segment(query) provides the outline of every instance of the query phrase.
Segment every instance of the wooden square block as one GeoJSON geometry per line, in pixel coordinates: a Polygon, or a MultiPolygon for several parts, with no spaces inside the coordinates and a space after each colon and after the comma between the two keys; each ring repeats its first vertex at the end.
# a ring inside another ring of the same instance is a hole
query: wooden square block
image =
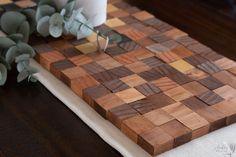
{"type": "Polygon", "coordinates": [[[117,93],[114,93],[124,101],[124,102],[129,103],[139,100],[140,100],[144,98],[146,97],[135,89],[133,88],[131,88],[117,93]]]}
{"type": "Polygon", "coordinates": [[[98,62],[104,60],[112,58],[107,54],[103,52],[99,52],[97,53],[93,53],[86,55],[89,57],[95,62],[98,62]]]}
{"type": "Polygon", "coordinates": [[[82,44],[75,47],[77,49],[81,52],[85,54],[94,53],[92,52],[97,52],[98,50],[97,46],[95,44],[91,43],[85,43],[87,44],[82,44]]]}
{"type": "Polygon", "coordinates": [[[1,0],[0,3],[0,5],[4,5],[9,4],[14,2],[11,0],[1,0]]]}
{"type": "Polygon", "coordinates": [[[210,127],[210,126],[209,122],[197,114],[193,112],[191,113],[186,115],[180,118],[177,119],[187,127],[192,130],[192,139],[194,139],[204,135],[208,133],[209,133],[210,127]]]}
{"type": "Polygon", "coordinates": [[[190,141],[192,137],[192,135],[191,130],[178,121],[176,120],[172,120],[160,126],[163,130],[164,131],[170,135],[174,138],[174,147],[176,147],[186,143],[190,141]]]}
{"type": "Polygon", "coordinates": [[[125,25],[125,23],[118,18],[115,18],[107,20],[105,24],[111,28],[113,28],[125,25]]]}
{"type": "Polygon", "coordinates": [[[170,50],[170,49],[158,43],[151,45],[146,47],[147,49],[157,54],[160,53],[165,52],[169,52],[170,50]]]}
{"type": "Polygon", "coordinates": [[[118,79],[118,76],[117,76],[109,71],[102,71],[104,72],[97,73],[92,75],[96,80],[102,83],[110,81],[117,79],[118,79]]]}
{"type": "Polygon", "coordinates": [[[152,70],[142,72],[142,73],[137,74],[145,80],[148,81],[153,81],[163,77],[163,76],[159,71],[155,69],[150,69],[152,70]]]}
{"type": "Polygon", "coordinates": [[[119,18],[124,17],[130,16],[129,15],[129,14],[123,10],[116,10],[118,11],[114,11],[109,14],[110,16],[119,18]]]}
{"type": "Polygon", "coordinates": [[[137,19],[141,21],[147,20],[153,18],[154,16],[146,11],[143,11],[139,12],[132,15],[137,19]]]}
{"type": "Polygon", "coordinates": [[[134,63],[138,61],[138,59],[131,54],[129,53],[124,53],[126,54],[122,54],[114,57],[114,59],[118,61],[120,63],[126,65],[126,64],[130,64],[134,63]]]}
{"type": "Polygon", "coordinates": [[[173,39],[177,40],[179,38],[186,36],[188,36],[188,34],[185,34],[187,33],[181,31],[181,30],[174,28],[176,29],[173,29],[164,33],[165,35],[173,39]]]}
{"type": "Polygon", "coordinates": [[[83,68],[83,69],[87,71],[87,73],[92,74],[90,75],[105,71],[105,69],[101,66],[95,62],[93,62],[86,64],[80,66],[83,68]]]}
{"type": "Polygon", "coordinates": [[[236,66],[234,67],[229,69],[228,71],[235,75],[236,77],[236,66]]]}
{"type": "Polygon", "coordinates": [[[139,86],[140,85],[146,83],[146,81],[139,76],[135,74],[132,75],[128,76],[127,76],[120,79],[122,81],[126,84],[130,86],[131,87],[139,86]]]}
{"type": "Polygon", "coordinates": [[[142,133],[150,130],[154,128],[156,126],[148,120],[142,116],[137,116],[124,120],[121,126],[121,131],[129,137],[136,143],[138,142],[138,136],[142,133]]]}
{"type": "Polygon", "coordinates": [[[132,41],[126,41],[128,42],[123,42],[119,44],[120,47],[128,52],[133,51],[140,48],[140,47],[136,42],[132,41]]]}
{"type": "Polygon", "coordinates": [[[130,75],[135,74],[127,68],[123,66],[115,68],[114,68],[108,71],[115,75],[119,78],[125,77],[130,75]]]}
{"type": "Polygon", "coordinates": [[[221,69],[217,66],[211,62],[208,61],[208,62],[203,63],[199,65],[198,64],[198,68],[199,68],[206,72],[210,74],[213,74],[221,71],[221,69]]]}
{"type": "Polygon", "coordinates": [[[227,85],[229,85],[234,88],[236,89],[236,77],[232,74],[226,71],[222,71],[218,73],[216,73],[212,76],[219,80],[223,83],[227,85]]]}
{"type": "Polygon", "coordinates": [[[136,41],[137,43],[143,47],[146,47],[154,44],[155,42],[150,39],[147,37],[145,38],[143,38],[136,41]]]}
{"type": "Polygon", "coordinates": [[[224,86],[224,84],[218,80],[213,77],[210,76],[210,77],[205,78],[201,80],[199,80],[200,83],[208,88],[208,89],[213,90],[217,88],[219,88],[223,86],[224,86]]]}
{"type": "Polygon", "coordinates": [[[161,91],[159,88],[150,83],[146,83],[135,87],[135,89],[139,91],[141,93],[146,96],[149,96],[160,93],[161,91]]]}
{"type": "Polygon", "coordinates": [[[227,117],[226,122],[227,125],[229,125],[236,122],[236,113],[235,100],[234,102],[232,101],[223,101],[213,106],[212,107],[216,109],[218,111],[222,113],[227,117]]]}
{"type": "Polygon", "coordinates": [[[150,70],[151,68],[144,63],[140,61],[130,64],[126,65],[126,67],[135,73],[139,73],[150,70]]]}
{"type": "Polygon", "coordinates": [[[126,105],[123,105],[113,108],[108,111],[108,120],[113,123],[113,124],[119,128],[121,128],[121,123],[122,125],[123,120],[136,116],[141,115],[138,112],[129,105],[125,104],[126,105]]]}
{"type": "Polygon", "coordinates": [[[235,89],[228,85],[225,85],[225,86],[215,89],[214,92],[226,100],[230,101],[236,98],[236,89],[235,89]]]}
{"type": "Polygon", "coordinates": [[[136,50],[128,53],[126,53],[130,55],[130,57],[133,57],[137,59],[137,60],[141,60],[155,56],[154,55],[154,54],[146,49],[140,48],[136,50]]]}
{"type": "Polygon", "coordinates": [[[151,35],[150,34],[150,38],[154,41],[158,43],[162,43],[170,40],[172,39],[168,37],[162,33],[157,32],[159,33],[155,33],[151,35]]]}
{"type": "Polygon", "coordinates": [[[118,79],[110,81],[104,83],[104,87],[105,86],[114,93],[119,92],[123,90],[125,90],[129,88],[129,86],[123,82],[118,79]]]}
{"type": "Polygon", "coordinates": [[[109,13],[120,10],[112,4],[108,4],[107,7],[107,12],[109,13]]]}
{"type": "Polygon", "coordinates": [[[213,130],[219,129],[225,126],[226,124],[226,116],[214,108],[210,106],[211,107],[202,108],[196,111],[197,115],[198,114],[205,119],[210,123],[210,131],[215,131],[213,130]]]}
{"type": "Polygon", "coordinates": [[[197,97],[209,105],[214,105],[218,103],[219,103],[224,100],[224,99],[215,93],[211,91],[208,91],[204,93],[197,96],[197,97]]]}
{"type": "Polygon", "coordinates": [[[140,31],[136,29],[131,29],[133,30],[129,30],[123,33],[131,39],[135,41],[142,39],[144,39],[147,35],[141,31],[140,31]]]}
{"type": "Polygon", "coordinates": [[[162,91],[166,91],[177,87],[180,86],[178,84],[167,77],[162,77],[164,78],[161,78],[152,82],[155,86],[159,87],[162,91]]]}
{"type": "Polygon", "coordinates": [[[95,106],[95,110],[101,115],[106,118],[108,117],[108,110],[112,110],[111,109],[125,104],[125,102],[117,96],[115,94],[111,93],[111,94],[106,95],[96,99],[95,106]]]}
{"type": "Polygon", "coordinates": [[[188,83],[193,81],[191,78],[186,75],[179,72],[178,73],[169,75],[168,77],[172,80],[181,85],[188,83]]]}
{"type": "Polygon", "coordinates": [[[180,60],[176,61],[172,63],[170,63],[170,65],[179,71],[183,73],[184,73],[194,68],[192,65],[187,62],[183,60],[180,60]]]}
{"type": "Polygon", "coordinates": [[[83,55],[78,55],[80,56],[76,56],[69,59],[71,62],[78,66],[90,63],[93,61],[90,57],[83,55]]]}
{"type": "Polygon", "coordinates": [[[98,82],[92,77],[88,75],[86,76],[84,76],[77,79],[71,80],[71,88],[78,96],[82,97],[83,95],[83,90],[87,88],[99,85],[99,82],[98,82]]]}
{"type": "Polygon", "coordinates": [[[195,54],[195,55],[188,57],[183,60],[185,60],[189,63],[194,66],[197,66],[207,62],[208,60],[199,55],[195,54]]]}
{"type": "Polygon", "coordinates": [[[111,56],[115,56],[120,55],[125,53],[126,51],[120,47],[116,46],[111,46],[113,47],[109,47],[106,49],[106,53],[110,55],[111,56]]]}
{"type": "Polygon", "coordinates": [[[162,60],[167,63],[173,62],[178,60],[181,59],[179,56],[174,53],[170,51],[168,52],[158,53],[156,56],[162,60]]]}
{"type": "Polygon", "coordinates": [[[236,62],[227,58],[223,57],[225,58],[222,58],[218,60],[217,59],[214,63],[222,69],[227,70],[236,66],[236,62]]]}
{"type": "Polygon", "coordinates": [[[201,70],[197,68],[193,68],[195,69],[192,69],[188,71],[185,72],[185,75],[194,80],[200,80],[205,78],[209,76],[208,74],[201,70]]]}
{"type": "Polygon", "coordinates": [[[208,105],[196,97],[191,97],[187,99],[186,99],[180,102],[182,103],[189,108],[194,111],[196,111],[200,109],[203,109],[208,107],[208,105]]]}
{"type": "Polygon", "coordinates": [[[121,64],[112,58],[109,58],[102,60],[96,62],[104,68],[108,70],[111,69],[118,67],[119,67],[123,64],[121,64]]]}
{"type": "Polygon", "coordinates": [[[62,71],[70,68],[75,67],[75,66],[71,61],[67,60],[60,60],[62,61],[58,61],[51,64],[50,68],[50,72],[54,74],[54,76],[55,76],[60,79],[61,79],[62,71]]]}
{"type": "Polygon", "coordinates": [[[174,88],[164,92],[164,93],[176,101],[180,101],[188,98],[194,95],[182,87],[180,86],[175,88],[174,88]]]}
{"type": "Polygon", "coordinates": [[[83,100],[85,100],[90,106],[94,108],[95,99],[97,99],[106,95],[110,94],[110,91],[107,89],[102,85],[99,85],[95,86],[84,89],[82,95],[83,93],[83,100]]]}
{"type": "Polygon", "coordinates": [[[195,95],[199,95],[208,91],[209,89],[205,87],[199,83],[195,81],[188,83],[181,86],[190,92],[194,95],[197,96],[195,95]]]}
{"type": "Polygon", "coordinates": [[[149,153],[154,156],[158,154],[160,154],[173,148],[174,146],[174,139],[162,129],[158,127],[155,127],[154,129],[146,131],[141,134],[140,135],[138,139],[138,144],[145,150],[149,153]]]}
{"type": "Polygon", "coordinates": [[[161,60],[155,57],[151,57],[149,58],[143,59],[142,62],[143,62],[149,66],[149,67],[153,68],[158,67],[164,64],[161,60]]]}
{"type": "Polygon", "coordinates": [[[154,124],[157,126],[159,126],[168,122],[174,120],[174,117],[168,114],[168,113],[161,109],[158,109],[154,110],[143,115],[143,116],[149,120],[154,124]]]}
{"type": "Polygon", "coordinates": [[[181,44],[180,44],[174,40],[170,40],[166,41],[161,43],[161,44],[166,47],[170,49],[171,50],[175,49],[176,48],[181,47],[181,44]]]}
{"type": "Polygon", "coordinates": [[[62,51],[66,49],[74,47],[73,46],[73,45],[67,41],[62,39],[63,40],[56,40],[49,43],[53,48],[59,51],[62,51]]]}
{"type": "Polygon", "coordinates": [[[169,114],[177,119],[178,119],[185,116],[186,115],[193,113],[193,111],[191,109],[179,102],[163,107],[162,109],[165,111],[169,114]]]}
{"type": "Polygon", "coordinates": [[[70,86],[71,80],[81,77],[88,75],[88,73],[84,70],[81,68],[77,66],[75,67],[69,68],[65,70],[62,71],[62,78],[63,82],[70,86]]]}
{"type": "Polygon", "coordinates": [[[183,58],[181,59],[185,58],[189,57],[193,55],[193,52],[188,49],[184,47],[178,47],[172,50],[172,52],[173,52],[181,58],[183,58]]]}
{"type": "Polygon", "coordinates": [[[53,51],[53,52],[44,53],[40,54],[40,61],[39,61],[42,66],[48,70],[50,70],[50,65],[55,62],[62,60],[66,59],[65,58],[62,54],[57,51],[53,51]]]}

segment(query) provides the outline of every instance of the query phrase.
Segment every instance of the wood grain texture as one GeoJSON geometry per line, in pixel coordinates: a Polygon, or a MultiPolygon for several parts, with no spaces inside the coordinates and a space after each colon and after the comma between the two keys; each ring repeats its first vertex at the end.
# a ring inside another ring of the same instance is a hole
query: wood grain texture
{"type": "Polygon", "coordinates": [[[120,35],[120,41],[109,45],[105,52],[97,52],[96,41],[96,33],[94,33],[86,39],[78,40],[67,36],[57,39],[48,38],[44,39],[39,39],[35,38],[32,42],[37,54],[37,60],[41,64],[58,78],[71,87],[74,92],[85,100],[93,109],[120,129],[129,137],[153,156],[180,145],[236,121],[235,110],[235,93],[236,87],[235,62],[217,53],[213,50],[190,37],[184,32],[155,17],[146,11],[141,10],[128,4],[121,0],[111,0],[108,4],[108,21],[97,29],[106,36],[116,35],[120,35]]]}

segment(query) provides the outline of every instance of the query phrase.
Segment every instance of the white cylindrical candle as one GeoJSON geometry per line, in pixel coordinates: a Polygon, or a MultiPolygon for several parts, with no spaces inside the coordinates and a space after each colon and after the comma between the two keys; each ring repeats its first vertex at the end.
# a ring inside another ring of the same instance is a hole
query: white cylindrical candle
{"type": "MultiPolygon", "coordinates": [[[[93,26],[98,26],[102,24],[106,21],[107,15],[107,0],[77,0],[76,8],[83,8],[83,13],[87,19],[91,20],[93,26]]],[[[53,0],[55,1],[57,6],[60,8],[64,6],[66,4],[67,0],[53,0]]]]}

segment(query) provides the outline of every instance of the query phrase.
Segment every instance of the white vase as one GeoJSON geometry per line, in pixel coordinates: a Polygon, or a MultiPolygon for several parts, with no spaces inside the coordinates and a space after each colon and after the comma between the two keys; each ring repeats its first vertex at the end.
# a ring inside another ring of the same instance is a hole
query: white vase
{"type": "MultiPolygon", "coordinates": [[[[107,0],[77,0],[76,8],[83,8],[83,13],[87,19],[91,20],[92,23],[95,27],[100,25],[104,23],[106,21],[107,15],[107,0]]],[[[59,8],[60,8],[65,5],[68,0],[54,0],[59,8]]]]}

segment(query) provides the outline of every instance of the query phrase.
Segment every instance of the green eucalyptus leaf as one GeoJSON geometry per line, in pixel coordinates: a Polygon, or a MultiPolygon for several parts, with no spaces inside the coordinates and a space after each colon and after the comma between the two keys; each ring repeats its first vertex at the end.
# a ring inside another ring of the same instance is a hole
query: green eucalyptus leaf
{"type": "Polygon", "coordinates": [[[28,77],[28,82],[34,82],[34,83],[38,81],[39,80],[35,77],[37,76],[31,75],[28,77]]]}
{"type": "Polygon", "coordinates": [[[63,27],[60,25],[56,26],[52,25],[50,25],[49,30],[51,36],[55,38],[57,38],[61,36],[63,32],[63,27]]]}
{"type": "Polygon", "coordinates": [[[60,37],[62,35],[63,29],[63,25],[62,27],[63,23],[63,19],[64,20],[61,14],[57,13],[54,14],[50,17],[49,24],[50,25],[49,28],[50,35],[56,38],[60,37]]]}
{"type": "Polygon", "coordinates": [[[7,70],[6,66],[0,63],[0,86],[4,85],[7,79],[7,70]]]}
{"type": "Polygon", "coordinates": [[[9,38],[4,37],[0,37],[0,48],[7,49],[12,46],[16,45],[16,43],[12,40],[9,38]]]}
{"type": "Polygon", "coordinates": [[[26,60],[18,62],[17,67],[17,71],[20,72],[24,70],[25,69],[27,69],[28,65],[29,67],[30,61],[29,60],[26,60]]]}
{"type": "Polygon", "coordinates": [[[17,82],[20,82],[26,79],[30,74],[26,69],[22,71],[18,74],[17,78],[17,82]]]}
{"type": "Polygon", "coordinates": [[[6,54],[5,59],[8,64],[10,64],[14,62],[15,58],[17,55],[18,48],[15,46],[13,46],[9,48],[6,54]]]}
{"type": "Polygon", "coordinates": [[[15,62],[18,63],[24,61],[29,61],[30,57],[30,55],[28,54],[23,54],[19,56],[18,55],[15,59],[15,62]]]}
{"type": "Polygon", "coordinates": [[[46,37],[50,35],[49,30],[49,21],[50,17],[48,16],[46,16],[42,18],[38,21],[37,29],[38,33],[44,37],[46,37]]]}
{"type": "Polygon", "coordinates": [[[63,9],[65,9],[65,17],[68,18],[72,15],[73,11],[75,8],[76,1],[72,0],[70,1],[68,1],[68,2],[63,9]]]}
{"type": "Polygon", "coordinates": [[[20,54],[26,54],[30,56],[32,59],[34,57],[36,53],[35,52],[33,48],[29,45],[27,43],[19,42],[18,41],[17,46],[18,50],[20,54]]]}
{"type": "Polygon", "coordinates": [[[64,20],[62,15],[58,13],[53,14],[50,18],[49,23],[51,25],[62,25],[64,20]]]}
{"type": "Polygon", "coordinates": [[[35,15],[36,17],[36,11],[33,9],[26,9],[21,12],[27,17],[27,21],[29,22],[30,28],[30,34],[31,34],[35,31],[37,23],[36,20],[35,15]]]}
{"type": "Polygon", "coordinates": [[[22,41],[23,39],[23,35],[19,33],[15,33],[17,34],[12,34],[8,36],[6,36],[15,42],[22,41]]]}
{"type": "Polygon", "coordinates": [[[29,39],[30,29],[29,23],[26,21],[24,22],[23,22],[19,28],[18,33],[21,33],[23,36],[23,40],[24,42],[28,42],[29,39]]]}
{"type": "Polygon", "coordinates": [[[34,74],[38,72],[38,71],[35,67],[27,66],[26,68],[29,72],[30,74],[34,74]]]}
{"type": "Polygon", "coordinates": [[[46,16],[51,16],[52,15],[56,12],[55,8],[52,7],[48,5],[41,5],[43,6],[39,6],[37,9],[36,14],[36,21],[38,21],[42,18],[46,16]]]}
{"type": "Polygon", "coordinates": [[[13,11],[9,11],[5,13],[4,13],[1,18],[1,27],[4,32],[8,34],[12,34],[17,33],[18,28],[25,20],[26,22],[26,16],[20,13],[20,12],[13,11]]]}

